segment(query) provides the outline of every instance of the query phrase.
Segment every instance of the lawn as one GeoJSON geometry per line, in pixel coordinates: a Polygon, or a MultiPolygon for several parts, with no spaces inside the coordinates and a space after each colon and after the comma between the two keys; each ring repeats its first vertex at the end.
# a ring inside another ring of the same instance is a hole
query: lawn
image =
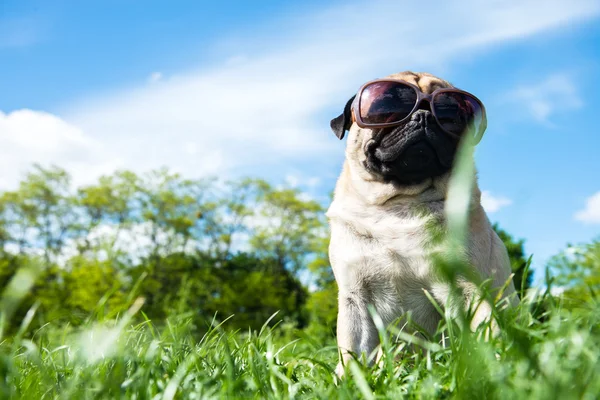
{"type": "Polygon", "coordinates": [[[337,361],[337,352],[333,335],[318,338],[284,323],[276,323],[277,316],[259,332],[229,332],[226,321],[216,324],[202,336],[197,338],[190,314],[171,318],[159,327],[144,318],[142,300],[138,301],[118,319],[100,322],[91,320],[79,328],[63,327],[59,329],[50,323],[24,338],[28,319],[24,319],[21,331],[4,339],[0,345],[2,379],[1,388],[2,398],[39,399],[111,399],[120,398],[143,399],[282,398],[330,399],[421,398],[596,399],[600,391],[600,306],[594,301],[567,308],[547,291],[522,302],[517,312],[501,315],[502,335],[485,342],[453,320],[444,320],[439,329],[446,334],[445,347],[436,341],[420,340],[415,343],[416,352],[406,345],[410,337],[382,332],[384,356],[380,363],[370,368],[358,363],[348,365],[344,380],[336,380],[334,371],[337,361]]]}
{"type": "MultiPolygon", "coordinates": [[[[481,334],[484,326],[474,333],[469,330],[469,315],[451,315],[440,307],[442,319],[434,338],[409,336],[404,330],[386,329],[379,324],[383,355],[380,361],[370,366],[356,360],[347,365],[344,379],[338,380],[334,372],[338,358],[333,329],[327,326],[299,329],[287,318],[275,314],[258,330],[233,330],[237,316],[219,315],[199,326],[196,309],[184,307],[182,312],[172,311],[168,318],[151,320],[145,311],[150,309],[142,297],[131,296],[128,310],[115,315],[102,313],[110,301],[110,293],[102,298],[95,311],[76,325],[43,317],[42,299],[31,292],[36,277],[20,269],[4,289],[0,303],[0,345],[1,397],[9,399],[201,399],[223,398],[388,399],[411,398],[519,399],[597,399],[600,395],[600,306],[594,284],[585,280],[566,296],[553,296],[553,279],[548,272],[544,290],[531,289],[516,309],[494,310],[501,333],[485,341],[481,334]],[[24,297],[29,295],[33,305],[28,312],[16,315],[15,311],[24,297]],[[22,319],[15,324],[15,315],[22,319]]],[[[474,170],[469,157],[461,157],[449,197],[448,229],[449,251],[440,261],[440,271],[451,281],[461,272],[460,249],[466,235],[469,198],[474,170]]],[[[574,267],[573,271],[584,270],[584,278],[594,277],[598,269],[596,243],[574,267]]],[[[567,282],[577,282],[576,275],[569,275],[567,282]]],[[[83,282],[78,289],[85,290],[89,287],[83,282]]],[[[187,293],[196,299],[197,293],[187,293]]]]}

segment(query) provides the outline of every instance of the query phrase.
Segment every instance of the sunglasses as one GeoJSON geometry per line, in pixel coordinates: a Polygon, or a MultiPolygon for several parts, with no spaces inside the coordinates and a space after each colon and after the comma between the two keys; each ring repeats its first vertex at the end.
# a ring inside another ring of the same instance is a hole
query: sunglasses
{"type": "Polygon", "coordinates": [[[352,105],[352,109],[357,125],[362,128],[383,128],[397,126],[409,119],[412,114],[420,108],[423,101],[428,101],[430,109],[437,123],[444,132],[458,139],[462,137],[468,132],[474,135],[474,143],[479,143],[487,125],[485,109],[481,101],[473,95],[467,92],[451,88],[440,88],[429,94],[423,93],[417,86],[401,80],[387,79],[378,79],[365,84],[360,88],[355,100],[352,105]]]}

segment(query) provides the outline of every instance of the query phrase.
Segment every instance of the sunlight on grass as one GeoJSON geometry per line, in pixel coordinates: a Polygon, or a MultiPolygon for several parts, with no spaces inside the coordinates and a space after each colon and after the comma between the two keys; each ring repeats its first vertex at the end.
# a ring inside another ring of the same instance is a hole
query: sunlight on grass
{"type": "Polygon", "coordinates": [[[193,399],[220,398],[383,398],[420,397],[431,398],[479,395],[488,398],[594,398],[600,389],[598,359],[600,355],[597,309],[582,313],[573,313],[562,309],[560,303],[537,297],[535,302],[525,301],[520,307],[526,310],[545,307],[543,320],[530,318],[525,322],[512,321],[512,327],[518,334],[514,340],[507,334],[486,343],[471,335],[467,336],[447,331],[450,346],[445,348],[427,340],[412,341],[425,350],[414,354],[402,343],[389,343],[384,346],[384,362],[368,369],[354,362],[350,365],[351,378],[336,383],[333,372],[338,354],[333,343],[313,343],[305,339],[289,340],[296,334],[283,326],[265,327],[259,332],[228,332],[225,325],[211,329],[199,340],[189,334],[190,320],[185,318],[171,320],[163,328],[146,321],[135,325],[126,315],[110,329],[102,330],[95,326],[85,327],[75,336],[46,327],[37,332],[33,339],[5,340],[0,345],[5,379],[1,387],[3,398],[114,398],[120,396],[131,398],[193,399]],[[85,349],[85,357],[76,357],[78,345],[85,349]],[[73,337],[86,337],[84,342],[72,342],[73,337]]]}
{"type": "MultiPolygon", "coordinates": [[[[481,330],[473,335],[468,327],[470,313],[451,314],[447,305],[437,304],[429,294],[425,294],[443,317],[435,339],[424,335],[411,335],[397,327],[386,328],[380,318],[371,310],[381,341],[381,356],[372,367],[351,360],[345,379],[337,380],[334,371],[338,357],[334,334],[318,335],[307,329],[299,330],[275,312],[259,330],[236,330],[229,328],[240,315],[219,321],[216,317],[202,326],[197,326],[196,309],[173,312],[164,320],[151,321],[144,312],[144,301],[135,295],[137,283],[127,299],[128,309],[116,317],[102,313],[102,307],[111,300],[112,291],[101,299],[95,311],[79,326],[49,322],[34,329],[27,329],[37,311],[36,303],[24,315],[19,328],[0,340],[0,398],[29,399],[223,399],[251,398],[296,399],[398,399],[402,398],[529,399],[595,399],[600,393],[600,309],[596,296],[576,307],[566,307],[563,298],[552,296],[552,282],[549,277],[546,291],[530,291],[515,310],[497,310],[492,298],[493,313],[501,329],[499,335],[482,340],[481,330]]],[[[465,263],[464,245],[468,232],[468,218],[474,179],[472,147],[462,146],[459,153],[447,201],[447,233],[440,237],[446,247],[438,259],[440,272],[448,280],[456,298],[462,298],[454,279],[459,275],[481,285],[465,263]]],[[[36,276],[36,265],[29,265],[17,272],[5,289],[0,304],[3,321],[7,321],[30,291],[36,276]]]]}

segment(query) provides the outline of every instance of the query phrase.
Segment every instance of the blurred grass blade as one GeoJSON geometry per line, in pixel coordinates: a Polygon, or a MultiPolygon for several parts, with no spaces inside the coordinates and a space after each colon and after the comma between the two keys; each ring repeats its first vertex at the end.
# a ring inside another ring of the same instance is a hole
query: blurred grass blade
{"type": "Polygon", "coordinates": [[[474,145],[470,135],[467,133],[460,143],[456,154],[454,167],[450,177],[447,198],[445,204],[445,211],[447,219],[448,235],[453,256],[461,257],[455,252],[460,250],[466,241],[468,232],[469,214],[471,204],[472,194],[475,183],[475,169],[473,153],[474,145]]]}
{"type": "Polygon", "coordinates": [[[5,332],[5,328],[8,326],[13,315],[34,284],[41,271],[41,267],[35,258],[29,258],[26,262],[14,275],[4,290],[0,302],[0,338],[1,340],[5,332]]]}
{"type": "Polygon", "coordinates": [[[350,363],[350,370],[357,386],[359,390],[365,399],[370,400],[375,400],[375,397],[370,386],[369,385],[358,363],[353,360],[350,363]]]}

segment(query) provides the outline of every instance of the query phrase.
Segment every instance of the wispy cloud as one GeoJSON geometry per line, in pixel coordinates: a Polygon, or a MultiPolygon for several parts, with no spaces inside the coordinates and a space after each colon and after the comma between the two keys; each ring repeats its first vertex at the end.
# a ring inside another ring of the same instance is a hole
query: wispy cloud
{"type": "Polygon", "coordinates": [[[581,210],[575,213],[575,219],[584,223],[589,224],[600,224],[600,191],[599,191],[588,198],[586,201],[585,207],[581,210]]]}
{"type": "Polygon", "coordinates": [[[530,116],[539,122],[548,125],[552,125],[551,121],[551,117],[556,114],[567,113],[583,106],[583,101],[575,84],[573,79],[569,74],[561,73],[557,73],[547,77],[542,81],[526,86],[521,86],[512,91],[509,96],[512,102],[527,110],[530,116]]]}
{"type": "Polygon", "coordinates": [[[23,17],[21,18],[0,18],[0,49],[7,48],[22,47],[29,46],[36,43],[40,38],[44,26],[39,19],[23,17]]]}
{"type": "Polygon", "coordinates": [[[36,162],[45,165],[55,164],[69,170],[77,183],[86,183],[103,173],[107,173],[122,165],[120,160],[105,149],[103,144],[83,133],[81,129],[51,114],[29,110],[20,110],[7,114],[0,112],[0,176],[0,188],[6,188],[12,186],[24,171],[31,167],[32,163],[36,162]]]}
{"type": "Polygon", "coordinates": [[[503,208],[512,204],[512,200],[508,198],[502,196],[498,196],[492,195],[492,193],[488,191],[482,191],[481,196],[481,203],[483,207],[487,213],[494,213],[498,211],[503,208]]]}
{"type": "MultiPolygon", "coordinates": [[[[339,146],[329,131],[326,110],[340,110],[346,99],[366,80],[403,69],[426,69],[435,72],[458,56],[510,40],[520,39],[589,18],[600,13],[600,4],[593,0],[582,0],[572,4],[557,0],[547,0],[541,8],[538,0],[520,0],[485,2],[475,0],[460,2],[438,0],[427,4],[390,1],[358,2],[303,15],[298,20],[277,22],[263,30],[260,44],[247,40],[230,41],[231,58],[224,62],[151,81],[140,87],[79,100],[63,108],[64,120],[106,149],[99,166],[119,159],[128,167],[140,170],[166,165],[189,175],[219,174],[237,174],[256,164],[275,170],[284,176],[289,173],[279,167],[293,161],[316,163],[340,153],[339,146]],[[266,49],[264,38],[269,38],[266,49]]],[[[32,160],[25,150],[21,150],[20,158],[32,160]]],[[[0,147],[0,160],[6,151],[0,147]]]]}
{"type": "Polygon", "coordinates": [[[284,180],[286,184],[293,188],[303,187],[313,189],[318,186],[321,182],[321,178],[317,176],[309,177],[299,173],[287,174],[284,180]]]}
{"type": "Polygon", "coordinates": [[[152,72],[148,78],[148,82],[152,83],[160,81],[163,77],[163,74],[160,72],[152,72]]]}

